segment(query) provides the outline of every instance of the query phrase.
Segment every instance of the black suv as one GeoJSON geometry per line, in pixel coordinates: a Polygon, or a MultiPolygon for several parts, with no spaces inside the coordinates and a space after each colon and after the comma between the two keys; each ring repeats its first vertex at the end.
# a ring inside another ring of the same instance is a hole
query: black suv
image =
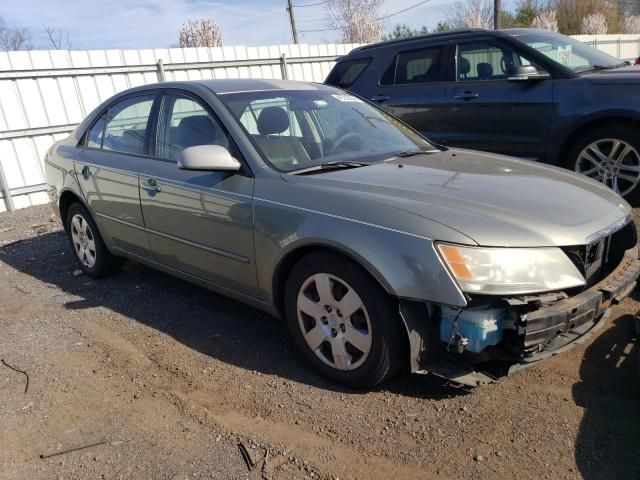
{"type": "Polygon", "coordinates": [[[382,106],[435,142],[445,145],[502,153],[566,167],[603,182],[630,200],[640,195],[640,67],[619,60],[569,37],[548,31],[533,29],[490,30],[465,29],[363,46],[340,58],[325,82],[349,90],[382,106]]]}

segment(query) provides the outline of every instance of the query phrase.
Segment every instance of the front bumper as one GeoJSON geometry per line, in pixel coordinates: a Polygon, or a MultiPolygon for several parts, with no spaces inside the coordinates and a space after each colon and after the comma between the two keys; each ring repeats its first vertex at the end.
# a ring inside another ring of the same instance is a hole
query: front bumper
{"type": "Polygon", "coordinates": [[[475,363],[468,362],[463,356],[447,353],[436,358],[432,355],[427,356],[423,341],[421,349],[417,350],[413,346],[420,344],[416,340],[416,332],[407,321],[411,312],[401,307],[401,313],[409,329],[412,359],[412,370],[417,373],[432,373],[464,385],[475,386],[493,382],[502,377],[569,349],[591,337],[605,324],[612,305],[621,301],[634,289],[640,272],[640,263],[637,246],[625,252],[623,259],[611,274],[592,287],[572,297],[564,299],[545,307],[519,314],[517,325],[518,353],[510,358],[503,357],[495,361],[475,363]]]}

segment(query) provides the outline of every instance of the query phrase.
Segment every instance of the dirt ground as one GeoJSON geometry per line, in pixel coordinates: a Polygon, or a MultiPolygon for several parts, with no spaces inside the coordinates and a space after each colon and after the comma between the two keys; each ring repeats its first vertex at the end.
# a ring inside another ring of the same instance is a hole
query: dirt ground
{"type": "Polygon", "coordinates": [[[348,479],[432,479],[640,479],[640,391],[637,336],[632,315],[640,308],[640,292],[615,307],[609,326],[594,340],[498,383],[467,392],[429,376],[403,376],[370,393],[348,391],[318,378],[294,352],[284,324],[251,308],[134,263],[109,279],[95,281],[73,272],[77,269],[58,223],[50,221],[47,206],[0,214],[0,359],[29,375],[27,392],[25,375],[0,363],[0,479],[8,479],[348,479]],[[256,466],[249,470],[238,445],[244,445],[256,466]],[[97,443],[101,444],[67,453],[60,452],[97,443]]]}

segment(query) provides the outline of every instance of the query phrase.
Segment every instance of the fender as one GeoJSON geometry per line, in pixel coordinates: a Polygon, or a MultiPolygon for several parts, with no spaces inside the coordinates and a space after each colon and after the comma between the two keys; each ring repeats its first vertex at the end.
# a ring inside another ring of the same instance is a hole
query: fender
{"type": "Polygon", "coordinates": [[[319,246],[342,253],[355,260],[375,278],[391,296],[463,307],[467,304],[466,298],[442,263],[431,239],[347,218],[311,211],[290,205],[256,198],[254,205],[254,231],[258,284],[266,299],[276,299],[273,274],[287,257],[304,248],[319,246]]]}

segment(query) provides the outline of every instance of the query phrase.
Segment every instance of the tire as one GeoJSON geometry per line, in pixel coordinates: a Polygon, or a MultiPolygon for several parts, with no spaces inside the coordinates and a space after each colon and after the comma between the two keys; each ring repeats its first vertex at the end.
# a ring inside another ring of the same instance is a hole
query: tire
{"type": "Polygon", "coordinates": [[[304,257],[293,268],[286,283],[285,300],[285,314],[287,323],[295,344],[301,353],[322,375],[330,380],[354,389],[369,389],[385,381],[408,365],[406,351],[406,335],[402,327],[397,305],[370,275],[355,263],[341,256],[328,253],[318,253],[304,257]]]}
{"type": "Polygon", "coordinates": [[[67,234],[73,255],[83,273],[93,278],[105,277],[118,269],[120,265],[120,260],[109,252],[92,217],[83,205],[77,202],[69,207],[65,224],[67,234]]]}
{"type": "Polygon", "coordinates": [[[593,178],[608,186],[621,195],[629,202],[636,202],[640,197],[640,132],[633,128],[623,125],[614,125],[595,129],[588,132],[577,140],[569,150],[565,167],[593,178]],[[618,146],[614,149],[614,145],[618,146]]]}

